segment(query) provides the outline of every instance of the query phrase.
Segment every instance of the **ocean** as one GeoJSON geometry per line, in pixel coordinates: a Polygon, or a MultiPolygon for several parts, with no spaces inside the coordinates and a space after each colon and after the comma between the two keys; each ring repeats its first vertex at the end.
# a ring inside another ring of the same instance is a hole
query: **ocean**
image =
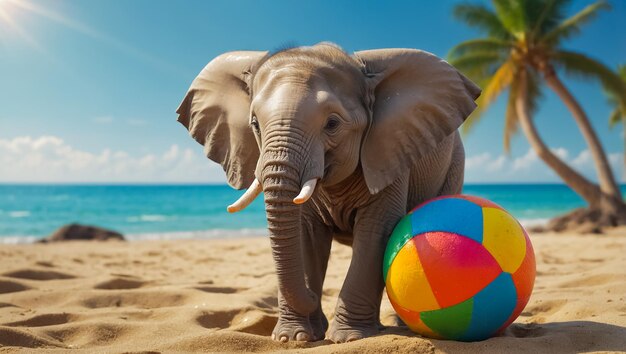
{"type": "MultiPolygon", "coordinates": [[[[121,232],[130,240],[153,239],[235,237],[266,234],[266,223],[262,196],[241,213],[229,214],[225,208],[242,194],[226,185],[20,185],[0,184],[0,243],[16,243],[31,242],[36,239],[48,235],[61,226],[75,222],[100,226],[121,232]]],[[[544,223],[552,217],[584,205],[583,201],[565,185],[555,184],[467,184],[463,193],[488,198],[504,207],[527,226],[544,223]]],[[[622,186],[622,191],[626,194],[626,186],[622,186]]]]}

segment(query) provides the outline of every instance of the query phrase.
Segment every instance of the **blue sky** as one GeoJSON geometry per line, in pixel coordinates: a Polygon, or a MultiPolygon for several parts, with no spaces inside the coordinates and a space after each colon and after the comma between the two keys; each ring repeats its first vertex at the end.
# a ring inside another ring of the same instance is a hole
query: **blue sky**
{"type": "MultiPolygon", "coordinates": [[[[73,0],[0,0],[0,182],[221,182],[225,181],[221,168],[203,157],[201,148],[176,121],[175,110],[195,75],[213,57],[230,50],[268,50],[288,44],[310,45],[322,41],[333,41],[349,52],[365,49],[391,47],[409,47],[423,49],[444,57],[451,47],[464,40],[476,37],[480,34],[453,19],[451,12],[456,1],[357,2],[345,1],[296,2],[292,1],[241,1],[73,0]]],[[[467,156],[466,182],[554,182],[558,180],[532,153],[521,133],[514,139],[511,156],[504,156],[502,146],[503,102],[498,102],[472,133],[464,138],[467,156]]],[[[604,13],[587,27],[583,34],[567,42],[566,48],[582,51],[613,67],[626,60],[626,2],[613,0],[613,11],[604,13]]],[[[593,178],[593,169],[582,138],[562,103],[547,90],[546,96],[536,119],[540,132],[550,146],[576,168],[593,178]]],[[[588,113],[617,169],[621,169],[622,129],[608,130],[607,123],[609,108],[598,84],[565,79],[566,83],[588,113]]],[[[583,8],[589,1],[575,0],[570,8],[572,13],[583,8]]]]}

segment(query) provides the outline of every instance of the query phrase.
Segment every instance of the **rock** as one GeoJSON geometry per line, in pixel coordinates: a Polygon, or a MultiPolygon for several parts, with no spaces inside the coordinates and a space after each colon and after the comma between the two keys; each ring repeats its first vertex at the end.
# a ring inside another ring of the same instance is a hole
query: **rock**
{"type": "Polygon", "coordinates": [[[549,221],[546,225],[530,229],[531,232],[574,232],[584,234],[603,234],[605,229],[615,227],[622,225],[626,225],[626,215],[622,215],[619,210],[615,213],[598,209],[583,208],[579,208],[560,216],[556,217],[549,221]]]}
{"type": "Polygon", "coordinates": [[[78,240],[96,240],[100,241],[109,240],[114,240],[125,241],[124,236],[118,232],[94,226],[77,224],[73,223],[74,224],[69,224],[62,227],[49,236],[37,241],[41,243],[65,241],[78,240]]]}

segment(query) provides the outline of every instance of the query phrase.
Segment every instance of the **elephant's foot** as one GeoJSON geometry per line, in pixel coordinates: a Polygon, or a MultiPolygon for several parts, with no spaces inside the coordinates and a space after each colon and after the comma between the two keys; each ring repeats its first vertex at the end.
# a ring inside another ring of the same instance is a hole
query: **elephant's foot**
{"type": "Polygon", "coordinates": [[[281,342],[295,341],[306,342],[316,341],[316,336],[308,316],[290,315],[286,316],[281,314],[272,333],[272,339],[281,342]]]}
{"type": "Polygon", "coordinates": [[[311,314],[309,318],[311,326],[313,330],[315,341],[320,340],[324,340],[326,331],[328,328],[329,324],[327,319],[321,309],[319,309],[312,314],[311,314]]]}
{"type": "Polygon", "coordinates": [[[337,317],[335,317],[328,332],[327,338],[336,343],[341,343],[350,342],[372,336],[379,333],[380,329],[377,320],[371,323],[365,322],[345,323],[337,317]]]}

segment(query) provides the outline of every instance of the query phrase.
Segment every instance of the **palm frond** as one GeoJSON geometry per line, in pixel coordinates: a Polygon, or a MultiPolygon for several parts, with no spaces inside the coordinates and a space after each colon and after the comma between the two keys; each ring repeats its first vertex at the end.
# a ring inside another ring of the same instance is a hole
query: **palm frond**
{"type": "Polygon", "coordinates": [[[504,27],[516,38],[523,38],[529,31],[530,26],[532,23],[531,21],[538,16],[537,12],[541,9],[544,1],[540,0],[526,0],[522,1],[518,0],[492,0],[498,18],[504,27]]]}
{"type": "MultiPolygon", "coordinates": [[[[614,108],[609,117],[609,127],[614,128],[617,124],[622,123],[626,133],[626,102],[620,101],[616,94],[605,89],[605,93],[607,94],[609,104],[614,108]]],[[[618,65],[617,72],[626,86],[626,65],[622,64],[623,65],[618,65]]],[[[626,134],[625,137],[626,140],[626,134]]]]}
{"type": "Polygon", "coordinates": [[[605,0],[600,0],[586,7],[576,14],[564,20],[557,26],[544,35],[542,39],[545,43],[552,44],[557,43],[574,35],[579,33],[582,26],[596,17],[600,10],[606,9],[606,10],[610,9],[610,5],[605,0]]]}
{"type": "MultiPolygon", "coordinates": [[[[609,117],[609,127],[611,128],[615,125],[626,119],[626,101],[619,98],[619,93],[608,90],[604,88],[604,92],[607,97],[607,102],[610,106],[614,108],[609,117]]],[[[626,84],[626,65],[618,65],[616,73],[622,80],[625,86],[626,84]]],[[[626,123],[625,128],[626,130],[626,123]]]]}
{"type": "Polygon", "coordinates": [[[506,60],[496,71],[486,82],[486,84],[481,95],[477,100],[477,108],[468,118],[462,128],[463,133],[468,133],[475,124],[479,121],[483,114],[490,106],[500,94],[510,86],[515,75],[516,68],[515,63],[511,60],[506,60]]]}
{"type": "Polygon", "coordinates": [[[572,0],[543,0],[538,4],[527,4],[531,24],[533,25],[532,36],[535,37],[548,32],[558,25],[565,18],[566,8],[571,4],[572,0]]]}
{"type": "Polygon", "coordinates": [[[507,55],[515,44],[511,41],[504,40],[493,38],[481,38],[479,39],[467,40],[457,45],[450,50],[447,57],[449,61],[469,54],[480,53],[496,53],[500,55],[507,55]]]}
{"type": "Polygon", "coordinates": [[[620,64],[622,65],[618,65],[617,72],[620,77],[621,77],[624,82],[626,82],[626,64],[620,64]]]}
{"type": "Polygon", "coordinates": [[[527,13],[524,5],[524,1],[514,0],[492,0],[498,18],[506,30],[517,38],[522,38],[527,29],[527,13]]]}
{"type": "Polygon", "coordinates": [[[453,12],[454,17],[472,27],[478,28],[490,36],[497,38],[504,39],[511,38],[510,34],[500,21],[495,13],[488,8],[480,4],[462,3],[454,7],[453,12]]]}
{"type": "Polygon", "coordinates": [[[506,59],[506,57],[499,53],[495,52],[479,52],[475,53],[472,53],[450,60],[449,63],[465,74],[470,79],[480,84],[482,82],[487,78],[490,78],[506,59]]]}
{"type": "Polygon", "coordinates": [[[558,67],[564,69],[566,73],[586,79],[591,79],[600,81],[605,90],[616,97],[618,104],[626,106],[626,82],[615,72],[603,64],[583,54],[570,51],[561,50],[552,53],[551,58],[554,64],[558,67]]]}
{"type": "Polygon", "coordinates": [[[622,123],[623,120],[626,120],[626,115],[622,115],[622,111],[620,109],[616,108],[610,113],[609,120],[609,126],[612,130],[617,124],[622,123]]]}

